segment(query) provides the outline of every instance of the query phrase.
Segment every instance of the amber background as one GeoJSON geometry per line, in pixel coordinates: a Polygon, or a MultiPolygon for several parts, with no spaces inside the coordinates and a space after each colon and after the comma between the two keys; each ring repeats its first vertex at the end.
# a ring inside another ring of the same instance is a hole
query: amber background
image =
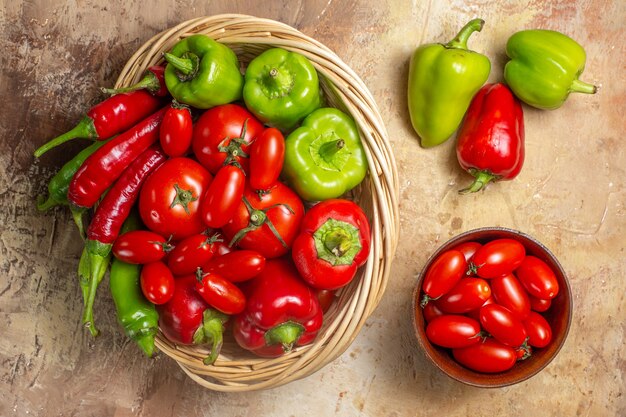
{"type": "Polygon", "coordinates": [[[626,289],[626,159],[624,139],[626,2],[620,1],[396,1],[219,1],[201,2],[0,0],[1,100],[0,129],[0,416],[258,416],[303,416],[307,415],[380,416],[442,415],[451,416],[626,416],[626,374],[624,293],[626,289]],[[364,79],[380,106],[398,162],[401,188],[401,238],[385,298],[348,351],[321,371],[305,379],[268,391],[239,394],[211,393],[189,380],[173,361],[163,355],[148,361],[120,332],[105,282],[95,308],[102,334],[95,342],[78,324],[82,305],[75,273],[82,244],[66,210],[37,213],[33,201],[57,168],[81,147],[77,143],[54,150],[36,162],[31,155],[36,146],[72,127],[88,107],[102,99],[97,87],[111,84],[134,49],[158,32],[189,18],[233,11],[271,18],[290,24],[329,46],[364,79]],[[411,289],[427,257],[440,243],[463,231],[490,224],[522,230],[546,244],[559,258],[570,278],[574,300],[574,315],[570,335],[559,356],[542,373],[519,385],[495,390],[476,389],[452,381],[427,362],[413,338],[410,319],[411,289]],[[478,195],[458,196],[456,191],[470,180],[457,166],[453,140],[431,150],[420,149],[407,118],[405,91],[409,55],[420,42],[448,41],[467,20],[479,16],[486,20],[484,31],[471,37],[470,47],[492,58],[491,81],[501,81],[506,39],[517,29],[546,28],[564,31],[585,46],[589,56],[583,79],[601,86],[596,96],[575,95],[558,111],[539,111],[525,107],[527,161],[516,181],[496,184],[478,195]]]}

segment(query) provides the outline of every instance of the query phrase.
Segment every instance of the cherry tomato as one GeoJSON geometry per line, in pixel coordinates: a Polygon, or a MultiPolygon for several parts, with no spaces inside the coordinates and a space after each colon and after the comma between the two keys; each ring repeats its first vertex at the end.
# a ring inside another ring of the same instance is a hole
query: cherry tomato
{"type": "Polygon", "coordinates": [[[552,299],[558,294],[559,286],[556,276],[550,267],[544,262],[538,258],[533,256],[527,256],[516,271],[516,274],[519,280],[529,294],[535,297],[543,299],[552,299]]]}
{"type": "Polygon", "coordinates": [[[183,156],[189,151],[191,144],[193,129],[193,124],[190,110],[188,106],[181,104],[177,102],[173,102],[166,112],[162,121],[159,132],[160,144],[165,154],[171,157],[183,156]]]}
{"type": "Polygon", "coordinates": [[[112,248],[112,252],[116,258],[127,263],[134,264],[145,264],[155,262],[163,259],[167,253],[174,247],[168,243],[165,238],[156,233],[144,230],[134,230],[120,235],[116,240],[112,248]]]}
{"type": "Polygon", "coordinates": [[[194,234],[201,233],[206,227],[201,217],[199,200],[204,194],[212,179],[211,174],[199,164],[191,159],[183,157],[169,159],[147,178],[141,190],[139,198],[139,210],[141,218],[147,228],[163,236],[171,236],[175,241],[194,234]]]}
{"type": "Polygon", "coordinates": [[[521,263],[525,256],[525,248],[521,243],[515,240],[503,238],[490,241],[476,251],[473,257],[471,269],[476,270],[476,274],[483,278],[492,278],[504,275],[513,272],[521,263]]]}
{"type": "Polygon", "coordinates": [[[486,306],[481,307],[479,314],[482,327],[500,342],[506,345],[514,347],[518,347],[522,345],[526,339],[527,334],[523,324],[514,314],[504,307],[498,304],[491,304],[486,306]]]}
{"type": "Polygon", "coordinates": [[[160,261],[159,261],[143,265],[140,276],[140,284],[143,294],[151,303],[158,305],[168,302],[173,297],[175,284],[173,275],[166,265],[160,261]]]}
{"type": "Polygon", "coordinates": [[[264,269],[266,261],[264,256],[253,250],[237,250],[226,254],[214,257],[202,267],[203,271],[216,273],[222,276],[232,282],[239,282],[246,281],[256,276],[264,269]]]}
{"type": "Polygon", "coordinates": [[[461,364],[472,370],[485,373],[496,373],[505,371],[513,367],[517,360],[517,353],[514,349],[499,342],[491,338],[487,338],[477,343],[464,348],[458,348],[452,350],[453,357],[461,364]]]}
{"type": "Polygon", "coordinates": [[[525,344],[516,349],[517,359],[518,361],[525,360],[532,356],[532,347],[525,344]]]}
{"type": "Polygon", "coordinates": [[[472,310],[466,313],[467,316],[472,318],[480,322],[480,309],[484,306],[495,303],[493,296],[489,298],[488,298],[479,308],[472,310]]]}
{"type": "Polygon", "coordinates": [[[304,206],[297,194],[288,187],[280,182],[276,182],[272,188],[263,194],[257,194],[248,184],[244,192],[244,196],[234,216],[222,229],[227,241],[243,249],[249,249],[257,251],[266,258],[272,258],[281,256],[288,252],[299,230],[304,214],[304,206]]]}
{"type": "Polygon", "coordinates": [[[443,315],[432,320],[426,327],[426,335],[430,342],[437,345],[448,348],[459,348],[468,346],[480,342],[480,324],[475,320],[465,316],[459,315],[443,315]]]}
{"type": "Polygon", "coordinates": [[[463,278],[449,291],[436,301],[439,308],[446,313],[458,314],[465,313],[480,307],[491,297],[491,290],[489,285],[484,279],[468,277],[469,278],[463,278]]]}
{"type": "Polygon", "coordinates": [[[229,315],[241,313],[244,309],[246,300],[242,291],[232,283],[219,275],[214,273],[204,273],[201,279],[197,284],[196,289],[203,299],[214,308],[224,313],[229,315]]]}
{"type": "Polygon", "coordinates": [[[501,277],[497,277],[490,280],[492,292],[495,300],[497,303],[505,307],[510,311],[517,316],[518,319],[523,320],[527,317],[530,312],[530,301],[528,295],[522,285],[513,274],[508,274],[501,277]]]}
{"type": "Polygon", "coordinates": [[[217,173],[204,195],[201,205],[202,218],[205,224],[212,228],[219,228],[226,224],[233,216],[238,207],[241,202],[245,186],[245,173],[239,168],[232,165],[228,165],[221,168],[217,173]]]}
{"type": "Polygon", "coordinates": [[[421,303],[423,305],[431,299],[437,299],[452,289],[463,276],[467,269],[467,263],[462,252],[454,250],[449,250],[441,254],[432,262],[425,275],[423,282],[422,289],[426,296],[423,299],[421,303]]]}
{"type": "Polygon", "coordinates": [[[552,339],[552,331],[550,325],[543,316],[538,313],[531,311],[528,317],[522,322],[528,335],[528,344],[534,347],[542,348],[548,345],[552,339]]]}
{"type": "Polygon", "coordinates": [[[198,118],[193,129],[192,148],[197,160],[213,174],[216,174],[223,165],[232,163],[239,164],[246,173],[248,172],[248,161],[247,154],[249,145],[263,130],[263,125],[249,112],[244,108],[235,104],[227,104],[214,107],[206,111],[198,118]]]}
{"type": "Polygon", "coordinates": [[[257,190],[265,190],[271,187],[275,183],[279,176],[283,166],[285,150],[285,142],[282,134],[277,128],[267,128],[256,138],[250,147],[250,159],[249,164],[250,174],[249,179],[251,187],[257,190]]]}
{"type": "Polygon", "coordinates": [[[530,296],[529,297],[531,310],[538,312],[544,312],[548,310],[550,308],[551,304],[551,299],[541,299],[536,297],[530,296]]]}
{"type": "Polygon", "coordinates": [[[204,265],[214,256],[214,249],[213,245],[215,241],[215,237],[204,234],[195,234],[184,239],[179,242],[169,255],[167,259],[167,264],[172,273],[177,276],[191,274],[204,265]]]}
{"type": "Polygon", "coordinates": [[[323,313],[326,313],[334,301],[335,299],[335,290],[313,289],[313,290],[317,297],[319,301],[323,313]]]}
{"type": "Polygon", "coordinates": [[[426,322],[430,322],[434,319],[445,314],[437,305],[437,304],[436,300],[432,302],[428,302],[423,308],[422,314],[426,322]]]}
{"type": "Polygon", "coordinates": [[[467,262],[469,263],[476,251],[482,246],[480,243],[471,241],[469,242],[465,242],[458,245],[451,249],[456,250],[457,250],[463,253],[467,262]]]}

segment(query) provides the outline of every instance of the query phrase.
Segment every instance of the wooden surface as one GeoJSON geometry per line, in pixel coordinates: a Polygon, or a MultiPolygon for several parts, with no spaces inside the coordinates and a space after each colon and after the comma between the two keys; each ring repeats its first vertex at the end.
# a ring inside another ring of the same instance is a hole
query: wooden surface
{"type": "Polygon", "coordinates": [[[331,415],[404,416],[418,415],[475,416],[626,416],[626,356],[624,352],[626,272],[626,146],[624,142],[626,2],[610,1],[489,2],[485,1],[294,1],[128,2],[38,0],[22,1],[0,0],[2,67],[0,86],[3,110],[0,114],[0,400],[0,416],[253,416],[331,415]],[[79,324],[82,301],[75,273],[82,244],[66,210],[38,213],[33,202],[58,167],[80,148],[80,144],[66,145],[35,161],[31,154],[38,145],[73,126],[88,107],[101,99],[97,86],[111,85],[132,51],[156,33],[189,18],[228,12],[245,13],[286,22],[330,47],[361,76],[377,100],[388,128],[400,171],[402,235],[388,288],[380,305],[347,352],[319,372],[307,378],[273,390],[240,394],[208,392],[188,379],[173,361],[161,355],[153,360],[144,359],[137,348],[123,336],[115,320],[106,282],[101,286],[95,310],[103,334],[95,342],[79,324]],[[571,332],[558,357],[538,375],[518,385],[496,390],[474,389],[451,380],[426,361],[413,338],[410,295],[418,272],[435,247],[462,231],[486,225],[511,227],[532,235],[552,250],[568,273],[575,301],[571,332]],[[419,148],[406,111],[405,88],[409,55],[421,42],[448,41],[465,22],[479,15],[487,21],[483,31],[470,39],[470,47],[488,55],[492,61],[491,81],[501,81],[506,38],[519,29],[551,28],[569,34],[586,48],[588,57],[583,79],[602,87],[596,96],[573,95],[563,107],[553,112],[525,108],[527,158],[523,171],[515,181],[495,184],[479,195],[460,196],[455,192],[470,181],[456,163],[453,140],[432,150],[419,148]]]}

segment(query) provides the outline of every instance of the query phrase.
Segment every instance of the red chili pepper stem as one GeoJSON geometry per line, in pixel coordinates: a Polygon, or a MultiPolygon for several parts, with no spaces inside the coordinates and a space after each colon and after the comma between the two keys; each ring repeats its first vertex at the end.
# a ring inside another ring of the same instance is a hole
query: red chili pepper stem
{"type": "Polygon", "coordinates": [[[458,33],[455,38],[448,42],[445,46],[447,48],[468,49],[467,44],[469,37],[475,32],[480,32],[484,25],[485,21],[482,19],[473,19],[464,26],[458,33]]]}
{"type": "Polygon", "coordinates": [[[219,355],[223,342],[224,324],[228,320],[228,316],[214,309],[206,309],[203,314],[203,321],[201,325],[194,334],[193,339],[193,344],[202,344],[211,343],[212,345],[210,353],[203,361],[204,365],[209,365],[213,364],[219,355]]]}
{"type": "Polygon", "coordinates": [[[285,353],[290,352],[293,348],[293,347],[304,331],[304,326],[298,323],[291,321],[287,321],[276,326],[266,332],[264,336],[266,344],[268,346],[277,344],[281,344],[285,353]]]}
{"type": "Polygon", "coordinates": [[[95,240],[87,240],[85,247],[88,257],[89,273],[87,297],[85,302],[82,319],[83,325],[88,328],[93,337],[97,336],[99,332],[94,323],[93,308],[94,303],[98,286],[105,274],[109,264],[112,244],[104,244],[95,240]]]}
{"type": "Polygon", "coordinates": [[[501,177],[497,175],[492,174],[487,171],[485,171],[474,169],[469,169],[468,172],[469,173],[476,178],[471,185],[466,188],[459,190],[459,194],[465,194],[477,192],[485,188],[489,182],[500,179],[501,177]]]}
{"type": "Polygon", "coordinates": [[[97,139],[98,135],[93,119],[87,116],[85,116],[73,129],[51,140],[40,147],[34,152],[34,157],[39,157],[51,149],[63,143],[76,138],[97,139]]]}
{"type": "Polygon", "coordinates": [[[161,87],[161,83],[156,75],[150,71],[147,71],[143,78],[138,82],[128,87],[124,87],[115,89],[102,87],[100,89],[103,93],[111,95],[130,92],[142,89],[144,89],[152,93],[155,93],[159,91],[161,87]]]}

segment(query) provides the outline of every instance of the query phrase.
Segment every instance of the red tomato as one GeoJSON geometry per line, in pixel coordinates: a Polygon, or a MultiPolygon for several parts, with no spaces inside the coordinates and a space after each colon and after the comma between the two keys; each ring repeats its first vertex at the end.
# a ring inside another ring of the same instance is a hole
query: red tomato
{"type": "Polygon", "coordinates": [[[447,313],[458,314],[465,313],[480,307],[491,297],[491,290],[489,285],[484,279],[468,277],[469,278],[463,278],[449,291],[437,300],[437,306],[443,311],[447,313]]]}
{"type": "Polygon", "coordinates": [[[480,341],[480,324],[475,320],[465,316],[459,315],[443,315],[432,320],[426,327],[426,335],[430,342],[437,345],[448,348],[460,348],[469,346],[480,341]]]}
{"type": "Polygon", "coordinates": [[[461,364],[475,371],[486,373],[496,373],[505,371],[513,367],[517,360],[517,354],[514,349],[499,342],[491,338],[486,338],[485,340],[467,347],[452,350],[453,357],[461,364]]]}
{"type": "Polygon", "coordinates": [[[229,281],[217,274],[211,273],[206,273],[202,275],[202,280],[197,283],[196,289],[203,299],[214,308],[226,314],[231,315],[240,313],[244,310],[246,301],[245,296],[239,288],[229,281]]]}
{"type": "Polygon", "coordinates": [[[422,289],[426,296],[422,301],[422,304],[427,303],[429,299],[437,299],[452,289],[463,276],[467,270],[467,263],[462,252],[454,250],[449,250],[439,255],[431,264],[425,275],[423,282],[422,289]]]}
{"type": "Polygon", "coordinates": [[[141,190],[139,198],[139,210],[142,221],[150,230],[167,237],[172,236],[175,241],[204,231],[206,227],[201,217],[199,200],[212,180],[211,174],[199,164],[191,159],[183,157],[169,159],[147,178],[141,190]]]}
{"type": "Polygon", "coordinates": [[[216,273],[222,276],[232,282],[239,282],[246,281],[256,276],[264,269],[266,261],[264,256],[253,250],[237,250],[227,254],[213,257],[209,262],[202,267],[203,271],[216,273]]]}
{"type": "Polygon", "coordinates": [[[285,150],[285,142],[282,134],[277,128],[268,128],[263,131],[254,141],[250,147],[250,159],[249,164],[250,174],[249,179],[251,187],[257,190],[265,190],[271,187],[278,178],[281,172],[283,166],[285,150]]]}
{"type": "Polygon", "coordinates": [[[525,360],[532,356],[532,347],[527,345],[522,345],[522,346],[516,349],[517,359],[518,361],[525,360]]]}
{"type": "Polygon", "coordinates": [[[239,164],[247,174],[248,170],[248,160],[245,156],[248,151],[248,147],[254,138],[263,131],[263,125],[249,112],[244,108],[234,103],[214,107],[206,111],[199,117],[194,126],[192,144],[193,151],[198,161],[212,173],[216,174],[223,165],[233,162],[239,164]]]}
{"type": "Polygon", "coordinates": [[[304,206],[297,194],[288,187],[280,182],[276,182],[274,186],[266,193],[259,195],[248,185],[244,191],[244,197],[234,216],[222,229],[227,240],[241,248],[255,250],[266,258],[273,258],[281,256],[288,252],[299,230],[304,214],[304,206]]]}
{"type": "Polygon", "coordinates": [[[496,302],[505,307],[510,311],[517,316],[518,319],[523,320],[527,317],[530,312],[530,301],[528,295],[521,284],[513,274],[508,274],[501,277],[497,277],[490,280],[492,293],[496,302]]]}
{"type": "Polygon", "coordinates": [[[112,248],[112,252],[116,258],[127,263],[134,264],[145,264],[155,262],[164,258],[167,252],[174,247],[168,243],[164,237],[156,233],[144,230],[135,230],[120,235],[116,240],[112,248]]]}
{"type": "Polygon", "coordinates": [[[535,297],[543,299],[552,299],[558,294],[559,286],[556,276],[550,267],[544,262],[538,258],[533,256],[527,256],[516,271],[516,274],[519,280],[529,294],[535,297]]]}
{"type": "Polygon", "coordinates": [[[335,299],[335,290],[313,289],[319,301],[323,313],[326,313],[334,301],[335,299]]]}
{"type": "Polygon", "coordinates": [[[171,299],[174,293],[174,287],[175,285],[173,276],[171,272],[163,262],[159,261],[143,265],[140,276],[140,283],[143,294],[150,302],[157,305],[166,303],[171,299]]]}
{"type": "Polygon", "coordinates": [[[544,312],[548,310],[550,308],[551,304],[551,299],[541,299],[536,297],[530,296],[529,297],[531,310],[538,312],[544,312]]]}
{"type": "Polygon", "coordinates": [[[432,320],[445,314],[437,305],[436,301],[432,301],[434,302],[428,302],[423,308],[423,316],[426,321],[427,322],[431,322],[432,320]]]}
{"type": "Polygon", "coordinates": [[[527,319],[522,322],[529,337],[528,344],[534,347],[542,348],[548,345],[552,339],[552,331],[550,325],[543,316],[538,313],[531,311],[527,319]]]}
{"type": "Polygon", "coordinates": [[[220,168],[204,195],[201,205],[202,218],[205,224],[212,228],[219,228],[226,224],[232,217],[241,202],[245,185],[245,173],[239,168],[232,165],[228,165],[220,168]]]}
{"type": "Polygon", "coordinates": [[[467,316],[472,318],[480,322],[480,309],[484,306],[495,303],[493,296],[489,298],[488,298],[479,308],[472,310],[466,313],[467,316]]]}
{"type": "Polygon", "coordinates": [[[174,102],[166,112],[160,126],[160,143],[162,148],[166,155],[173,157],[183,156],[189,151],[191,144],[193,129],[193,124],[190,109],[185,105],[174,102]]]}
{"type": "Polygon", "coordinates": [[[456,250],[457,250],[463,253],[467,262],[469,263],[476,251],[482,246],[480,243],[471,241],[469,242],[465,242],[458,245],[451,249],[456,250]]]}
{"type": "Polygon", "coordinates": [[[491,304],[486,306],[481,307],[479,314],[482,327],[500,342],[506,345],[514,347],[518,347],[522,345],[526,339],[527,334],[523,324],[516,316],[503,306],[496,304],[491,304]]]}
{"type": "Polygon", "coordinates": [[[210,237],[205,234],[195,234],[184,239],[179,242],[169,255],[167,259],[167,264],[172,273],[177,276],[191,274],[208,262],[214,256],[214,250],[213,246],[215,237],[210,237]]]}
{"type": "Polygon", "coordinates": [[[525,248],[521,243],[515,240],[503,238],[490,241],[480,248],[475,253],[472,261],[473,267],[476,271],[477,275],[483,278],[492,278],[504,275],[513,272],[522,262],[525,256],[525,248]]]}

